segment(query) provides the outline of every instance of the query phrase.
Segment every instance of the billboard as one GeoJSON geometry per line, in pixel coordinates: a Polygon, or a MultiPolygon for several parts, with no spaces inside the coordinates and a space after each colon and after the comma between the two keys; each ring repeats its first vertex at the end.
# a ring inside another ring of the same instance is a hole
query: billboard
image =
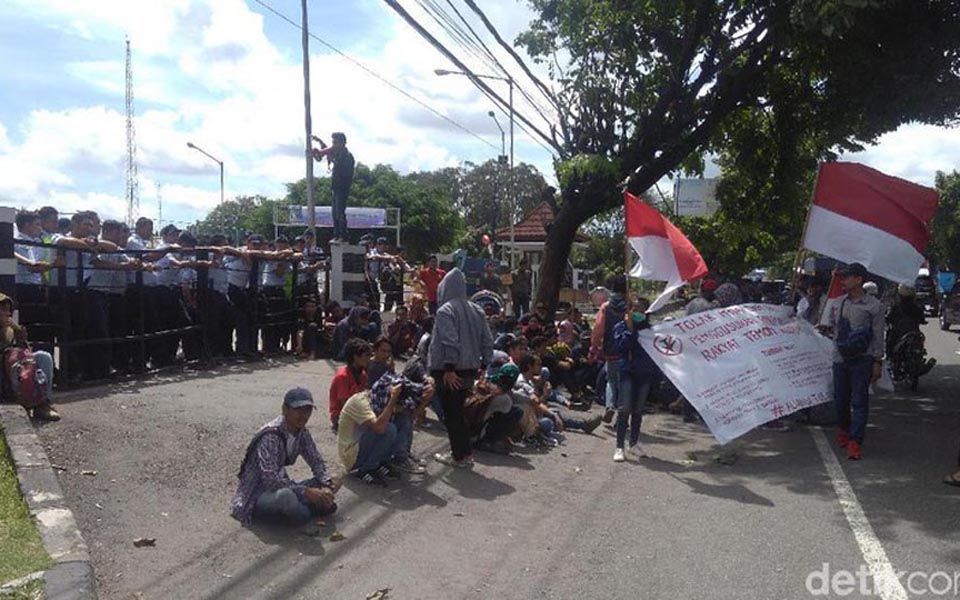
{"type": "MultiPolygon", "coordinates": [[[[347,207],[346,211],[347,225],[349,229],[367,229],[387,226],[387,210],[382,208],[363,208],[347,207]]],[[[331,206],[316,206],[314,210],[316,227],[333,228],[332,210],[331,206]]],[[[289,225],[307,225],[307,206],[290,206],[289,211],[289,225]]]]}
{"type": "Polygon", "coordinates": [[[717,178],[688,178],[677,180],[676,189],[676,212],[678,216],[708,217],[714,214],[719,207],[719,203],[716,198],[717,185],[719,181],[717,178]]]}

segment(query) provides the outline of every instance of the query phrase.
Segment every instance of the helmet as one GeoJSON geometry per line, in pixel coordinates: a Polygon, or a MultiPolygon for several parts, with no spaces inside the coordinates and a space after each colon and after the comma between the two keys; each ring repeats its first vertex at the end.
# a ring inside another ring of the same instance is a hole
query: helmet
{"type": "Polygon", "coordinates": [[[905,284],[900,284],[898,287],[898,294],[902,297],[914,297],[916,292],[914,288],[905,284]]]}

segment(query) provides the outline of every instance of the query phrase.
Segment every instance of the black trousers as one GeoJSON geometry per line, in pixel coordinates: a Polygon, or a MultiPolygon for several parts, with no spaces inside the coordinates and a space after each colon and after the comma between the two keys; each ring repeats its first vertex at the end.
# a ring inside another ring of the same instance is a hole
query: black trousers
{"type": "Polygon", "coordinates": [[[250,296],[248,290],[231,284],[228,289],[228,297],[235,309],[234,313],[237,341],[237,353],[244,354],[249,354],[257,351],[257,344],[256,331],[254,325],[254,315],[255,305],[250,296]]]}
{"type": "Polygon", "coordinates": [[[211,354],[216,357],[227,357],[233,354],[232,342],[236,319],[236,308],[225,294],[211,289],[208,296],[209,302],[207,318],[207,328],[211,354]]]}
{"type": "Polygon", "coordinates": [[[287,301],[282,287],[274,286],[266,286],[261,289],[264,309],[264,317],[261,321],[262,325],[263,350],[267,353],[278,353],[289,337],[289,325],[282,324],[288,317],[285,312],[287,301]]]}
{"type": "Polygon", "coordinates": [[[470,430],[465,420],[464,405],[467,399],[473,390],[475,373],[471,372],[457,372],[461,379],[461,389],[455,390],[445,385],[443,381],[444,371],[434,371],[432,374],[437,385],[437,389],[444,412],[444,419],[454,459],[459,460],[471,455],[470,430]]]}
{"type": "MultiPolygon", "coordinates": [[[[81,292],[82,304],[82,312],[85,318],[81,328],[82,332],[78,339],[90,340],[106,338],[110,336],[110,300],[107,293],[88,289],[81,292]]],[[[83,347],[79,349],[84,380],[96,380],[108,378],[111,359],[110,345],[94,345],[83,347]]]]}

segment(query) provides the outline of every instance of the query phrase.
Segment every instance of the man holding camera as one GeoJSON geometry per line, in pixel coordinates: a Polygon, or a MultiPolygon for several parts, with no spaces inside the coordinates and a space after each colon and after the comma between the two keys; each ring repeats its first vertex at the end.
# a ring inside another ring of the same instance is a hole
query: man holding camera
{"type": "Polygon", "coordinates": [[[341,132],[336,132],[331,135],[332,141],[332,146],[328,147],[322,140],[314,136],[315,140],[320,144],[321,149],[313,149],[314,160],[321,161],[325,155],[332,166],[331,187],[333,198],[332,210],[333,220],[333,237],[330,243],[348,242],[348,232],[345,211],[348,197],[354,174],[355,161],[353,155],[346,149],[346,135],[341,132]]]}
{"type": "Polygon", "coordinates": [[[263,426],[248,445],[239,474],[239,485],[231,504],[231,516],[245,524],[260,521],[299,524],[314,516],[328,515],[336,511],[335,494],[339,487],[330,476],[325,462],[318,450],[306,425],[315,407],[312,395],[308,390],[299,387],[289,390],[284,396],[282,415],[263,426]],[[297,482],[288,476],[285,468],[294,464],[298,456],[302,456],[312,470],[314,478],[297,482]]]}
{"type": "Polygon", "coordinates": [[[403,378],[387,374],[371,390],[357,393],[350,397],[340,414],[337,438],[340,457],[347,471],[354,471],[363,482],[374,485],[386,485],[386,479],[402,472],[413,474],[423,474],[427,470],[411,458],[410,449],[412,442],[412,414],[419,404],[429,402],[433,392],[432,384],[420,385],[403,378]]]}

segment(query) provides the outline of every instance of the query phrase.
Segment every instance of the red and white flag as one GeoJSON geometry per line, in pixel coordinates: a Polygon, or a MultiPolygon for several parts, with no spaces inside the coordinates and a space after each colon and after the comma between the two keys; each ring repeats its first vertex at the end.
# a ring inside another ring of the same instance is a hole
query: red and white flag
{"type": "Polygon", "coordinates": [[[929,223],[937,211],[938,196],[935,190],[887,175],[858,163],[833,162],[821,164],[803,247],[847,263],[860,262],[871,272],[898,283],[913,285],[924,260],[923,251],[930,237],[929,223]]]}
{"type": "Polygon", "coordinates": [[[651,206],[643,202],[630,193],[625,193],[625,208],[626,234],[630,244],[638,256],[638,261],[629,274],[635,278],[668,282],[664,292],[655,300],[650,309],[651,313],[661,308],[684,283],[701,278],[708,273],[708,268],[701,255],[683,233],[651,206]]]}

